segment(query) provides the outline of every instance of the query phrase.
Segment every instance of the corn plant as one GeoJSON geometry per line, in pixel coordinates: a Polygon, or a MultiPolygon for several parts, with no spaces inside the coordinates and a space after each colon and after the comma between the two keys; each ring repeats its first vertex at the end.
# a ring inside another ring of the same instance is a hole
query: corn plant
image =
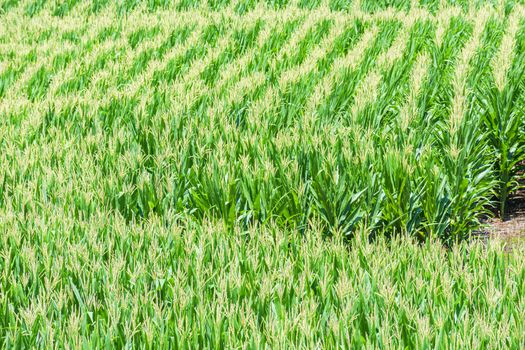
{"type": "Polygon", "coordinates": [[[503,219],[507,216],[506,206],[509,195],[518,185],[516,177],[519,165],[525,158],[525,137],[523,130],[525,123],[522,96],[524,87],[523,72],[525,68],[524,58],[522,54],[514,63],[508,74],[508,81],[502,91],[494,85],[485,88],[478,92],[480,103],[483,108],[482,112],[486,136],[495,152],[495,169],[498,180],[498,187],[499,215],[503,219]]]}
{"type": "Polygon", "coordinates": [[[0,0],[0,345],[9,348],[523,348],[523,248],[474,241],[473,234],[484,230],[496,202],[502,217],[511,213],[507,204],[520,183],[525,160],[524,3],[516,0],[350,0],[184,0],[170,1],[0,0]]]}

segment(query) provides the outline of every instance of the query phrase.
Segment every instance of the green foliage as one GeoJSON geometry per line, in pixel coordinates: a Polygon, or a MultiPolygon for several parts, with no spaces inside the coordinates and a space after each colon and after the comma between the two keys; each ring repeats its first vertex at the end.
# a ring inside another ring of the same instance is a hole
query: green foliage
{"type": "Polygon", "coordinates": [[[523,292],[525,283],[523,251],[471,242],[472,234],[481,231],[495,204],[504,218],[509,198],[520,188],[525,160],[525,41],[522,3],[511,0],[447,1],[232,0],[68,1],[5,0],[0,5],[0,305],[0,345],[6,348],[509,348],[523,348],[523,292]]]}
{"type": "Polygon", "coordinates": [[[89,217],[65,219],[48,216],[43,229],[37,222],[23,223],[14,218],[2,221],[2,229],[10,232],[0,240],[3,253],[0,262],[2,346],[9,348],[63,346],[95,348],[143,347],[148,348],[171,347],[188,348],[213,346],[228,348],[248,346],[259,347],[391,347],[474,348],[482,344],[488,347],[519,347],[523,339],[525,325],[521,316],[525,283],[523,248],[504,253],[502,245],[462,244],[449,251],[433,240],[421,246],[408,239],[377,240],[372,244],[357,241],[350,247],[336,241],[328,243],[316,234],[298,239],[297,232],[282,230],[272,226],[232,231],[206,221],[176,220],[165,216],[163,220],[154,219],[142,225],[125,225],[120,217],[108,217],[96,212],[89,217]]]}
{"type": "Polygon", "coordinates": [[[517,186],[517,176],[518,166],[525,158],[525,117],[523,94],[525,85],[524,73],[525,67],[525,55],[521,54],[515,61],[508,74],[508,81],[501,92],[494,84],[480,88],[479,97],[482,108],[484,127],[489,144],[493,148],[496,159],[495,172],[498,179],[498,189],[499,211],[502,218],[506,218],[506,204],[509,195],[517,186]]]}

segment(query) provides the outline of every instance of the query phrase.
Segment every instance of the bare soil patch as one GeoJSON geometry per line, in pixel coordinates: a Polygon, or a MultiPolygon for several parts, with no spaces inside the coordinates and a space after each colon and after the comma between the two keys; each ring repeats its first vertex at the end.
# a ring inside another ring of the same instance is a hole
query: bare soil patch
{"type": "Polygon", "coordinates": [[[492,238],[502,239],[510,245],[525,243],[525,190],[523,188],[513,195],[509,201],[508,208],[508,214],[504,221],[503,219],[495,218],[489,221],[486,233],[487,233],[489,239],[492,238]]]}

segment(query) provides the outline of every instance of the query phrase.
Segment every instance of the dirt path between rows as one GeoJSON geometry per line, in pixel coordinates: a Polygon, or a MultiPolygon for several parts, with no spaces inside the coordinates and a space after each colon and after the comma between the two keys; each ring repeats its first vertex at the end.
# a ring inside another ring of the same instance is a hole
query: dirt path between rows
{"type": "Polygon", "coordinates": [[[509,213],[505,221],[497,218],[490,220],[487,229],[487,233],[488,239],[494,238],[498,239],[502,239],[511,246],[517,244],[525,244],[525,189],[523,189],[511,197],[508,205],[509,213]]]}

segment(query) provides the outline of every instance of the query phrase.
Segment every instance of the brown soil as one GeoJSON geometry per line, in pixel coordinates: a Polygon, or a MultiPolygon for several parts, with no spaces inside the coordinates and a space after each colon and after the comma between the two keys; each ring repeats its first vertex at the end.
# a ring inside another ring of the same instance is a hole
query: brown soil
{"type": "Polygon", "coordinates": [[[493,219],[490,221],[486,231],[488,238],[493,238],[502,239],[510,245],[525,243],[525,190],[523,188],[513,195],[509,201],[508,206],[508,215],[505,220],[497,219],[493,219]]]}

